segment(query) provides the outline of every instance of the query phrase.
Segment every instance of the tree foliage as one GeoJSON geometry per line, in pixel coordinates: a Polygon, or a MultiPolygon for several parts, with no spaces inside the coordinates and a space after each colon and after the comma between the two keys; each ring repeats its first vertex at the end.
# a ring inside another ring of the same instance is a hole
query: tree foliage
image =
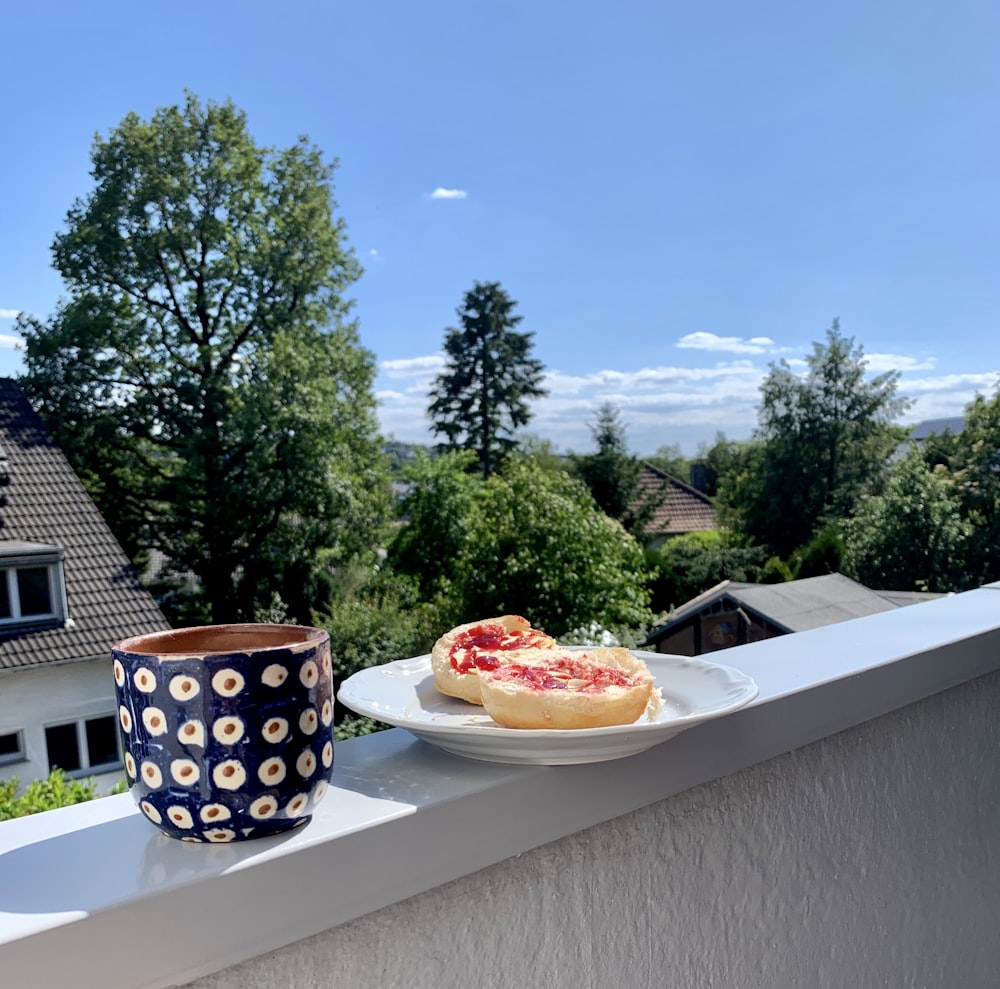
{"type": "Polygon", "coordinates": [[[851,517],[863,497],[877,489],[887,459],[906,433],[893,423],[910,403],[896,394],[899,372],[889,371],[868,378],[863,348],[842,334],[836,320],[822,343],[814,343],[805,374],[799,375],[784,361],[773,365],[763,383],[755,443],[744,447],[720,493],[728,523],[786,558],[830,519],[851,517]]]}
{"type": "Polygon", "coordinates": [[[643,491],[641,483],[643,464],[638,458],[629,454],[625,426],[621,418],[621,410],[610,403],[605,403],[598,409],[596,420],[589,426],[597,449],[593,454],[571,455],[572,472],[584,482],[598,506],[610,517],[617,520],[638,539],[644,539],[651,516],[663,499],[643,491]]]}
{"type": "Polygon", "coordinates": [[[962,505],[962,494],[956,478],[942,465],[930,466],[918,449],[892,467],[883,492],[866,500],[853,517],[843,523],[845,549],[842,566],[847,575],[874,589],[901,590],[960,591],[980,583],[979,574],[969,573],[969,558],[972,547],[974,528],[962,505]]]}
{"type": "MultiPolygon", "coordinates": [[[[3,821],[89,801],[99,797],[97,786],[93,779],[75,779],[67,777],[62,769],[53,769],[47,778],[35,780],[28,784],[19,795],[20,783],[18,778],[0,782],[0,821],[3,821]]],[[[123,792],[125,787],[123,781],[111,792],[123,792]]]]}
{"type": "Polygon", "coordinates": [[[523,318],[514,311],[517,304],[497,283],[477,283],[465,294],[462,306],[457,311],[462,326],[446,330],[444,349],[447,356],[446,368],[435,381],[428,410],[434,433],[445,437],[444,448],[448,450],[472,450],[477,454],[479,472],[486,478],[490,477],[506,454],[516,446],[515,433],[532,419],[529,400],[544,396],[542,363],[531,356],[534,334],[516,330],[523,318]]]}
{"type": "Polygon", "coordinates": [[[652,606],[657,613],[668,612],[725,580],[756,582],[769,582],[764,574],[765,550],[761,547],[750,547],[732,534],[716,530],[690,533],[671,538],[661,547],[648,553],[655,574],[652,585],[652,606]]]}
{"type": "Polygon", "coordinates": [[[459,453],[421,461],[410,476],[414,487],[404,504],[405,523],[389,548],[388,565],[419,580],[421,598],[435,601],[441,627],[502,613],[518,613],[556,637],[593,624],[618,632],[644,630],[649,623],[647,576],[640,547],[624,529],[598,509],[583,484],[562,472],[548,470],[523,457],[509,457],[499,472],[485,481],[467,472],[475,454],[459,453]]]}
{"type": "Polygon", "coordinates": [[[373,356],[361,347],[343,293],[360,274],[332,200],[333,168],[305,138],[285,149],[259,147],[248,133],[245,116],[230,103],[204,105],[189,94],[184,105],[159,109],[148,122],[131,113],[106,138],[96,137],[92,151],[94,189],[72,207],[52,250],[69,295],[49,320],[22,320],[27,369],[22,384],[128,553],[135,558],[145,549],[159,549],[177,569],[195,573],[211,621],[248,619],[279,595],[293,618],[308,619],[310,607],[327,592],[329,571],[371,548],[388,505],[375,416],[373,356]]]}

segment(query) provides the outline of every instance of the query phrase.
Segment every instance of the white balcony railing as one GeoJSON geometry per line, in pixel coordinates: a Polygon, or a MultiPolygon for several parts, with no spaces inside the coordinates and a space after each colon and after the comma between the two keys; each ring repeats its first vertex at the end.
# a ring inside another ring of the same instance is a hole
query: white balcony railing
{"type": "Polygon", "coordinates": [[[0,985],[7,987],[159,987],[190,984],[198,989],[275,989],[279,987],[581,987],[970,987],[1000,985],[1000,657],[1000,584],[972,592],[731,650],[724,659],[755,677],[762,693],[749,708],[686,732],[643,754],[616,762],[566,767],[517,767],[480,763],[441,753],[398,729],[337,745],[334,785],[309,825],[292,835],[231,845],[188,845],[162,836],[140,817],[127,794],[0,825],[0,985]]]}

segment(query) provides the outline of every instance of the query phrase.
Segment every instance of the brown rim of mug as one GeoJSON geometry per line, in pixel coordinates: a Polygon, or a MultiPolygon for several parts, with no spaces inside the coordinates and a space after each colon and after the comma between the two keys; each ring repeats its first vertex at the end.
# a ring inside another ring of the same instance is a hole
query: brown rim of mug
{"type": "Polygon", "coordinates": [[[122,640],[113,647],[116,652],[157,656],[163,658],[178,656],[190,657],[242,652],[257,653],[280,649],[290,649],[297,651],[319,644],[328,639],[328,633],[324,630],[308,626],[270,623],[237,623],[182,628],[142,634],[122,640]]]}

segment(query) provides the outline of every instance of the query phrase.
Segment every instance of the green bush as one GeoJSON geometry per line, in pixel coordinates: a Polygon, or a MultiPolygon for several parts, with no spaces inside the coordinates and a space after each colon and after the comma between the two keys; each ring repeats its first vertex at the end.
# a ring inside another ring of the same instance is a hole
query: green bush
{"type": "MultiPolygon", "coordinates": [[[[47,778],[36,780],[29,784],[20,796],[16,795],[21,782],[16,778],[9,781],[0,781],[0,821],[26,816],[36,813],[89,801],[100,796],[94,779],[77,780],[67,777],[61,769],[54,769],[47,778]]],[[[124,783],[115,788],[119,792],[124,789],[124,783]]]]}
{"type": "Polygon", "coordinates": [[[761,579],[764,568],[764,548],[746,545],[726,532],[716,530],[682,535],[671,538],[658,550],[649,552],[650,562],[655,569],[655,576],[652,583],[654,611],[665,614],[725,580],[757,582],[761,579]]]}

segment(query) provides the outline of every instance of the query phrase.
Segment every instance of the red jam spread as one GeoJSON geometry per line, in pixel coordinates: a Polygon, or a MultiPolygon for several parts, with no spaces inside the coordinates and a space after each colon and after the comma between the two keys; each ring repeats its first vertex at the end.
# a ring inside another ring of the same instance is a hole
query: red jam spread
{"type": "Polygon", "coordinates": [[[532,665],[510,664],[497,670],[497,674],[502,680],[515,682],[535,690],[571,689],[583,693],[597,693],[609,687],[633,687],[641,680],[619,669],[600,665],[591,661],[567,658],[559,658],[543,665],[532,665]]]}
{"type": "Polygon", "coordinates": [[[467,673],[474,669],[495,669],[501,664],[491,653],[548,645],[551,641],[548,636],[535,629],[516,630],[509,632],[499,623],[483,623],[465,631],[458,635],[450,651],[449,658],[452,667],[462,673],[467,673]]]}

